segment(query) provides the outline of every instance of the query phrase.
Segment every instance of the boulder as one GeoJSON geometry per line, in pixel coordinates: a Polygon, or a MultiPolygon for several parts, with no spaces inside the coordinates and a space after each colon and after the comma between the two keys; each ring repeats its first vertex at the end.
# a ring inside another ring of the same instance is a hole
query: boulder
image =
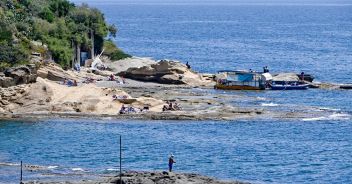
{"type": "Polygon", "coordinates": [[[68,79],[72,80],[77,79],[77,76],[76,76],[60,67],[58,64],[54,63],[47,63],[46,65],[41,67],[38,71],[38,76],[42,78],[47,79],[54,81],[63,81],[64,79],[68,79]]]}
{"type": "Polygon", "coordinates": [[[101,59],[107,67],[111,69],[114,73],[118,73],[126,71],[130,68],[140,68],[144,66],[148,66],[157,63],[157,62],[149,58],[144,58],[136,57],[128,58],[121,60],[115,61],[111,61],[107,58],[104,56],[102,56],[101,59]]]}
{"type": "Polygon", "coordinates": [[[9,77],[0,77],[0,86],[4,88],[7,88],[11,86],[15,86],[16,84],[16,82],[13,78],[9,77]]]}
{"type": "Polygon", "coordinates": [[[156,82],[166,84],[183,84],[198,85],[202,85],[205,83],[209,83],[209,81],[203,80],[200,75],[188,69],[186,65],[176,61],[161,60],[160,62],[140,67],[136,67],[130,68],[126,71],[121,72],[117,74],[127,78],[144,81],[156,82]]]}
{"type": "Polygon", "coordinates": [[[33,83],[36,82],[37,76],[37,70],[35,66],[36,65],[28,65],[26,66],[22,66],[9,68],[4,71],[4,73],[5,77],[0,77],[0,83],[1,87],[8,87],[23,84],[33,83]]]}

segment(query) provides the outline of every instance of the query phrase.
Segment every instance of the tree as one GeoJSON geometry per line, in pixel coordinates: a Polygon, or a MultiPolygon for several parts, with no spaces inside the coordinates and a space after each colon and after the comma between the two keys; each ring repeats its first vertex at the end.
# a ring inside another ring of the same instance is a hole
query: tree
{"type": "Polygon", "coordinates": [[[51,23],[54,21],[55,16],[54,14],[49,8],[45,7],[39,14],[39,17],[45,20],[46,20],[51,23]]]}

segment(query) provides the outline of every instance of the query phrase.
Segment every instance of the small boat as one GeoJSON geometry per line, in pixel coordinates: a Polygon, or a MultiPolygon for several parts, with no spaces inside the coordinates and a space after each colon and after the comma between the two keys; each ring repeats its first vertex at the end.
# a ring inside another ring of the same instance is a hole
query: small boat
{"type": "Polygon", "coordinates": [[[352,89],[352,84],[344,84],[339,86],[341,87],[339,88],[344,89],[352,89]]]}
{"type": "Polygon", "coordinates": [[[305,90],[309,88],[309,84],[302,83],[296,82],[279,81],[275,81],[270,84],[270,88],[273,90],[305,90]]]}

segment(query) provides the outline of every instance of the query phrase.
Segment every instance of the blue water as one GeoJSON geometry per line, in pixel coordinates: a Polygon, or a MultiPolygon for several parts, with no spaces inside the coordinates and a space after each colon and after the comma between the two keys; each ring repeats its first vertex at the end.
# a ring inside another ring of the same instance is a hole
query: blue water
{"type": "MultiPolygon", "coordinates": [[[[161,121],[119,121],[51,120],[37,123],[21,122],[0,122],[0,161],[15,162],[20,160],[41,165],[60,166],[52,171],[57,173],[74,168],[81,168],[88,172],[104,173],[108,168],[116,168],[118,164],[119,134],[123,136],[123,170],[166,170],[168,154],[173,153],[176,158],[175,171],[180,171],[201,173],[225,179],[236,179],[261,183],[350,183],[352,179],[352,158],[350,154],[352,149],[351,122],[347,121],[328,122],[324,121],[318,123],[302,122],[239,121],[233,122],[183,122],[161,121]]],[[[13,175],[0,175],[0,182],[8,182],[13,181],[13,175]]],[[[31,177],[31,172],[26,172],[27,179],[31,177]]],[[[0,167],[0,173],[7,167],[0,167]]]]}
{"type": "MultiPolygon", "coordinates": [[[[26,163],[54,168],[38,172],[25,171],[25,179],[49,179],[68,174],[73,177],[86,178],[92,174],[113,174],[118,165],[118,136],[123,135],[123,170],[167,170],[167,156],[172,152],[176,158],[175,170],[179,172],[193,172],[225,179],[235,179],[260,183],[352,183],[352,132],[351,115],[352,91],[336,90],[318,90],[310,89],[306,91],[268,91],[258,92],[218,91],[212,90],[208,93],[230,93],[248,97],[241,99],[228,99],[232,104],[243,107],[255,107],[273,111],[301,111],[307,113],[318,111],[326,111],[326,115],[304,119],[283,120],[273,119],[248,120],[227,122],[197,121],[69,120],[49,120],[37,122],[0,122],[0,183],[18,183],[18,166],[2,166],[1,163],[17,163],[22,159],[26,163]],[[80,167],[84,171],[72,171],[80,167]]],[[[156,59],[168,58],[189,61],[194,69],[203,72],[214,72],[221,69],[254,69],[259,70],[266,65],[274,72],[289,71],[313,73],[319,81],[343,83],[351,82],[352,52],[352,7],[349,1],[324,1],[305,4],[300,3],[292,5],[286,3],[260,4],[233,3],[229,1],[216,2],[212,1],[184,1],[180,2],[169,0],[162,3],[155,1],[137,1],[99,1],[89,0],[90,4],[102,10],[109,22],[117,25],[119,29],[118,36],[115,40],[122,49],[133,55],[154,57],[156,59]]]]}
{"type": "Polygon", "coordinates": [[[286,71],[305,72],[315,75],[318,81],[335,82],[341,83],[346,82],[351,82],[352,50],[352,4],[344,4],[338,1],[326,1],[330,4],[316,2],[306,5],[298,3],[294,5],[274,3],[268,5],[232,3],[228,1],[205,3],[198,1],[187,3],[145,3],[132,4],[125,1],[110,1],[106,3],[94,1],[90,3],[104,12],[109,23],[117,25],[119,32],[115,41],[122,49],[133,55],[152,57],[156,59],[177,59],[184,62],[189,61],[195,70],[203,72],[214,72],[225,69],[253,69],[261,71],[263,66],[269,66],[272,72],[282,72],[286,71]]]}

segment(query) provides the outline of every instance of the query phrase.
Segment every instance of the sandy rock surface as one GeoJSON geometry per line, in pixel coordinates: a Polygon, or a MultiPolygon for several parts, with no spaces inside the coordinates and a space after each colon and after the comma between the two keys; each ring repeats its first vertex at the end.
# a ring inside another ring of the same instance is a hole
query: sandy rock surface
{"type": "Polygon", "coordinates": [[[127,58],[122,60],[114,61],[107,61],[103,64],[105,64],[110,68],[111,68],[114,73],[119,73],[125,71],[126,71],[130,68],[138,68],[150,65],[156,63],[156,61],[151,59],[151,58],[133,57],[131,58],[127,58]]]}
{"type": "Polygon", "coordinates": [[[47,79],[53,81],[58,81],[62,82],[65,79],[75,80],[80,81],[85,79],[86,78],[92,78],[96,80],[102,80],[106,79],[106,77],[112,74],[112,72],[106,71],[96,71],[96,74],[88,68],[83,68],[82,67],[81,72],[77,72],[70,69],[71,70],[65,70],[55,63],[48,63],[42,66],[41,66],[37,72],[38,76],[44,79],[47,79]]]}

